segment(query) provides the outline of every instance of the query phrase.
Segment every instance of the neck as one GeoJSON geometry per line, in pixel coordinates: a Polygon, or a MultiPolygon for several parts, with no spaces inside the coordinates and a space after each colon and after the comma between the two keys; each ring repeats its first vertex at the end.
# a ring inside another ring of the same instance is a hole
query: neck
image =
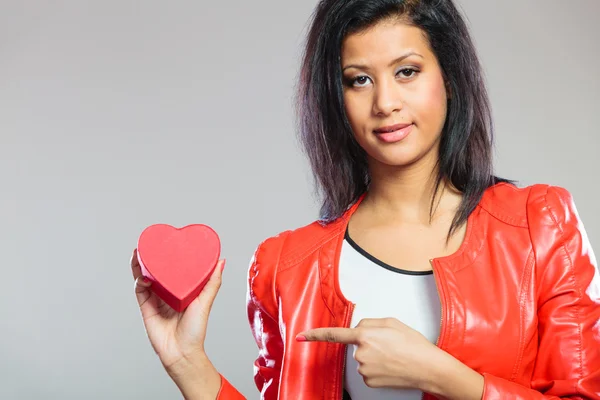
{"type": "Polygon", "coordinates": [[[365,208],[374,214],[389,221],[398,221],[428,225],[435,220],[436,216],[456,211],[461,199],[460,193],[454,189],[448,181],[442,181],[436,194],[434,193],[437,170],[431,163],[422,162],[410,166],[396,167],[380,164],[371,163],[370,167],[371,181],[370,188],[363,202],[365,208]],[[434,195],[433,214],[431,208],[434,195]]]}

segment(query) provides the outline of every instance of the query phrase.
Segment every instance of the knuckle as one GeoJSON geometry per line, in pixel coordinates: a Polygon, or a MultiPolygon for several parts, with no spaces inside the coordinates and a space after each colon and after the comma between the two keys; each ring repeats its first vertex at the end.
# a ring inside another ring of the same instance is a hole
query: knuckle
{"type": "Polygon", "coordinates": [[[217,289],[221,287],[222,281],[221,277],[215,276],[211,279],[210,284],[211,286],[217,289]]]}
{"type": "Polygon", "coordinates": [[[383,385],[381,385],[381,383],[376,377],[371,374],[363,372],[362,377],[363,375],[363,380],[366,386],[370,388],[376,388],[383,387],[383,385]]]}
{"type": "Polygon", "coordinates": [[[360,348],[354,352],[353,357],[359,364],[362,364],[364,362],[364,358],[363,353],[360,348]]]}
{"type": "Polygon", "coordinates": [[[145,290],[145,288],[142,279],[143,279],[142,276],[140,276],[136,278],[134,282],[134,287],[136,291],[141,291],[145,290]]]}
{"type": "Polygon", "coordinates": [[[357,339],[358,343],[362,345],[367,344],[368,340],[368,334],[366,330],[364,329],[361,329],[357,330],[357,339]]]}

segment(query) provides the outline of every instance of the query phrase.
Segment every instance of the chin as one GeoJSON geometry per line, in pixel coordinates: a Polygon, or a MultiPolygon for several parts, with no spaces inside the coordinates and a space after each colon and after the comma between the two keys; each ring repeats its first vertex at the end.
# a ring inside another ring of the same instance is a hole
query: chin
{"type": "Polygon", "coordinates": [[[416,149],[387,149],[377,152],[371,152],[370,157],[372,163],[392,167],[405,167],[413,165],[424,159],[427,153],[426,151],[420,151],[416,149]]]}

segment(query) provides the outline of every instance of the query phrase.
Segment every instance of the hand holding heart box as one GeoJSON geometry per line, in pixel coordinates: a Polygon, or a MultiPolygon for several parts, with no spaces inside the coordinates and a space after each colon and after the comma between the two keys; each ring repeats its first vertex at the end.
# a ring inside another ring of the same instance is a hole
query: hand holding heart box
{"type": "Polygon", "coordinates": [[[143,276],[152,281],[152,291],[177,312],[183,311],[201,292],[214,270],[219,260],[221,247],[219,238],[216,232],[208,226],[203,224],[192,224],[179,229],[166,224],[156,224],[148,227],[141,233],[138,242],[137,255],[143,276]]]}

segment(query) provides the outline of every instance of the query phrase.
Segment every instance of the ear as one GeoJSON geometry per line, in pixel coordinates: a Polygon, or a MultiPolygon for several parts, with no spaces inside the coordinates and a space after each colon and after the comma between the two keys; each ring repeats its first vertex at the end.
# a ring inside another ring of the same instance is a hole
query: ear
{"type": "Polygon", "coordinates": [[[448,81],[446,81],[445,84],[446,91],[447,95],[447,99],[450,100],[452,97],[452,92],[451,87],[448,81]]]}

